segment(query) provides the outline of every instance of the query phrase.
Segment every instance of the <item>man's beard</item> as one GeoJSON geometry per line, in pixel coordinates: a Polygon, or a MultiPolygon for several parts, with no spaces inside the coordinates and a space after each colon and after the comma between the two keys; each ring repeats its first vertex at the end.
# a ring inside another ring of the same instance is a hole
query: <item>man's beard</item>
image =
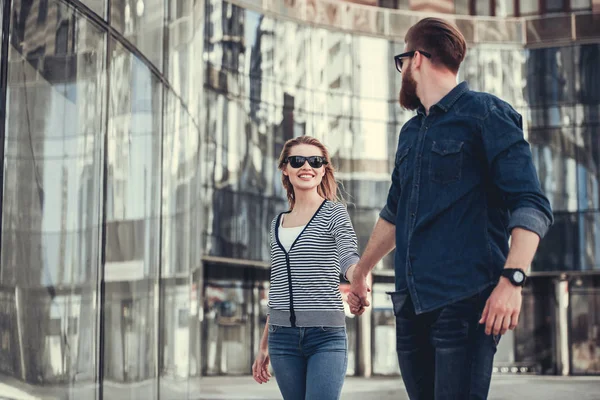
{"type": "Polygon", "coordinates": [[[405,72],[403,70],[401,89],[399,95],[399,101],[401,106],[406,109],[413,111],[420,107],[422,104],[416,92],[417,86],[416,82],[412,76],[411,70],[407,68],[405,72]]]}

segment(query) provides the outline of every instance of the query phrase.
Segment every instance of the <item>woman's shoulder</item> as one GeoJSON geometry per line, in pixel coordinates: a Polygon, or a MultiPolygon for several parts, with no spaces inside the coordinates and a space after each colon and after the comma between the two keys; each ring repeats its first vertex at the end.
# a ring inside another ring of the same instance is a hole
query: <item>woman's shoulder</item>
{"type": "Polygon", "coordinates": [[[328,208],[331,213],[335,215],[339,214],[344,215],[346,215],[348,211],[347,207],[344,203],[332,201],[327,201],[328,208]]]}

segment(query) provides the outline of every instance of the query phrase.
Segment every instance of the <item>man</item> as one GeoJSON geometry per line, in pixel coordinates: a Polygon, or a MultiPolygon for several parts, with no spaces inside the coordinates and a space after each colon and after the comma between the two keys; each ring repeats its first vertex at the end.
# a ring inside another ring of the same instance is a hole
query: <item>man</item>
{"type": "Polygon", "coordinates": [[[528,143],[524,140],[521,116],[507,103],[489,94],[470,91],[466,83],[457,84],[457,71],[466,54],[465,38],[455,27],[441,19],[425,18],[410,28],[405,39],[405,52],[395,57],[396,67],[403,75],[399,101],[403,108],[418,111],[401,129],[388,198],[353,277],[349,302],[353,313],[360,315],[368,305],[366,276],[387,253],[396,248],[395,261],[396,291],[391,294],[396,320],[398,358],[404,383],[411,399],[486,399],[488,394],[494,356],[500,335],[517,326],[521,304],[522,285],[540,240],[554,221],[548,200],[541,191],[528,143]]]}

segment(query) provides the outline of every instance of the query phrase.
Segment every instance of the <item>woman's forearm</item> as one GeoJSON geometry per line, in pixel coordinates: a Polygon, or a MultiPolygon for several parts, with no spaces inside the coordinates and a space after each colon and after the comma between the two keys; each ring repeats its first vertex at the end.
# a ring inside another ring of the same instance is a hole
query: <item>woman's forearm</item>
{"type": "Polygon", "coordinates": [[[267,318],[265,326],[262,337],[261,338],[259,348],[260,346],[260,350],[265,350],[265,352],[268,348],[268,330],[269,320],[269,316],[267,316],[267,318]]]}

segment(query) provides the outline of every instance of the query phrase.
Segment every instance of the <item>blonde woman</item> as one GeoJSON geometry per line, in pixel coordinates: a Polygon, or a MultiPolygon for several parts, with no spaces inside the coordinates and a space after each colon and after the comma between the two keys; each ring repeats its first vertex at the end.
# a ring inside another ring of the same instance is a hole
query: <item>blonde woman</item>
{"type": "Polygon", "coordinates": [[[260,345],[260,351],[252,367],[254,379],[260,384],[269,381],[269,363],[272,363],[278,385],[284,400],[303,400],[307,399],[334,400],[339,399],[347,367],[347,341],[344,310],[339,285],[340,272],[349,279],[359,258],[357,251],[357,239],[346,208],[338,200],[338,189],[328,151],[322,143],[312,137],[302,136],[288,141],[284,146],[279,161],[283,185],[287,191],[290,210],[277,216],[271,226],[271,281],[269,297],[269,314],[260,345]]]}

